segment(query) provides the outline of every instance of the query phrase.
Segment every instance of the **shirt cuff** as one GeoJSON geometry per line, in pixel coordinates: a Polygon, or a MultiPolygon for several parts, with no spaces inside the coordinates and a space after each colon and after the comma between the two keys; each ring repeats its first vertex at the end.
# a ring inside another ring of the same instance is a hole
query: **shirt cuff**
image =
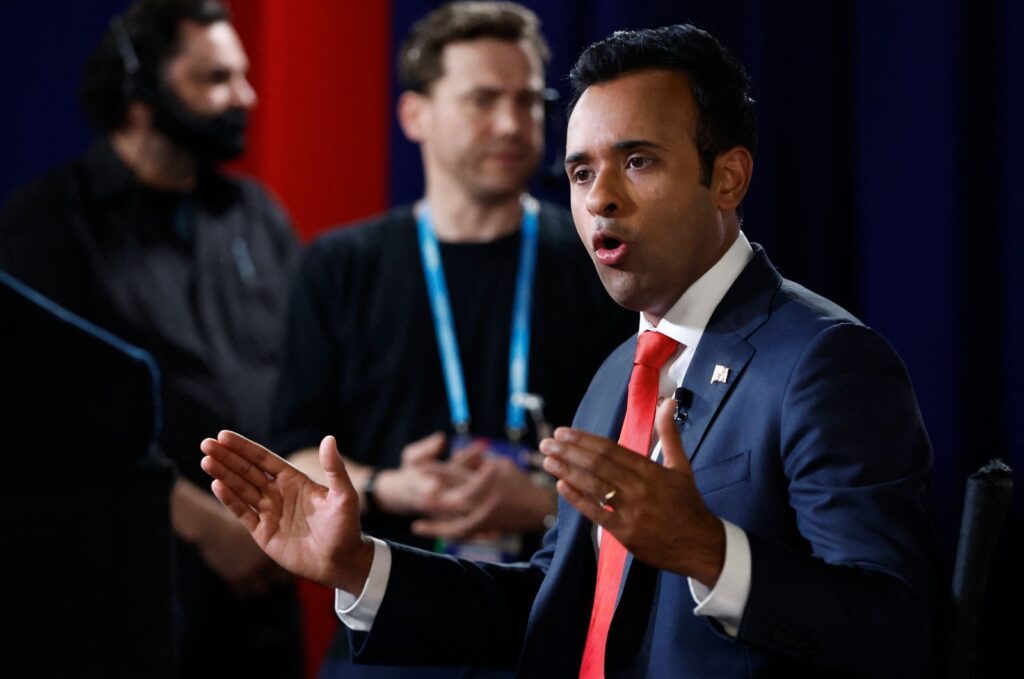
{"type": "Polygon", "coordinates": [[[379,539],[370,537],[374,544],[374,555],[369,575],[363,589],[358,598],[349,593],[339,589],[335,589],[335,611],[341,622],[354,631],[369,632],[382,602],[389,579],[392,559],[389,544],[379,539]]]}
{"type": "Polygon", "coordinates": [[[750,589],[752,568],[749,541],[744,531],[730,522],[722,520],[725,529],[726,541],[726,552],[722,571],[713,589],[708,588],[698,581],[688,577],[691,594],[696,605],[693,612],[697,615],[716,618],[729,636],[735,638],[744,612],[750,589]]]}

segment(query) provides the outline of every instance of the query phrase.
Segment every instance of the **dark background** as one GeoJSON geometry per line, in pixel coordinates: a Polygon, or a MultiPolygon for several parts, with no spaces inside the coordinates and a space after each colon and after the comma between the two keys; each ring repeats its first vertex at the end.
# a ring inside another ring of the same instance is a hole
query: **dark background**
{"type": "MultiPolygon", "coordinates": [[[[753,185],[745,209],[745,232],[765,247],[783,274],[845,305],[891,340],[909,367],[935,450],[934,502],[937,531],[945,558],[951,561],[966,475],[990,458],[1000,456],[1017,469],[1024,468],[1024,430],[1016,420],[1024,397],[1024,277],[1016,258],[1024,243],[1024,163],[1021,140],[1024,130],[1024,4],[1018,0],[962,0],[841,2],[530,0],[554,48],[548,84],[564,90],[564,75],[582,47],[616,30],[691,21],[714,33],[746,64],[755,86],[761,139],[753,185]]],[[[438,2],[403,0],[376,3],[305,0],[234,0],[234,14],[253,63],[253,79],[262,99],[253,119],[252,152],[238,167],[262,178],[282,197],[305,238],[327,227],[418,197],[422,186],[419,156],[394,124],[392,55],[397,37],[438,2]]],[[[91,135],[78,110],[74,95],[80,65],[122,0],[3,0],[0,4],[0,81],[6,94],[0,115],[0,202],[19,184],[86,147],[91,135]]],[[[1014,648],[1022,590],[1022,498],[1019,492],[1004,530],[990,588],[985,649],[1014,648]]],[[[565,119],[556,111],[548,130],[548,163],[559,165],[565,119]]],[[[562,179],[540,184],[537,192],[564,202],[568,192],[562,179]]]]}

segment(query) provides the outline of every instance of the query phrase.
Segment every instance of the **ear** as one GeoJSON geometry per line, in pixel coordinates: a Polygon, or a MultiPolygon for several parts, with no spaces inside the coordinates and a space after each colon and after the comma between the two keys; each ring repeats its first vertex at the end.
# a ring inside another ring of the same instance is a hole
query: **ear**
{"type": "Polygon", "coordinates": [[[422,143],[424,136],[424,132],[427,128],[429,113],[430,115],[429,97],[419,93],[405,90],[400,96],[397,105],[397,118],[405,136],[413,143],[422,143]]]}
{"type": "Polygon", "coordinates": [[[718,155],[714,164],[711,190],[717,200],[717,206],[722,212],[736,210],[742,201],[748,189],[752,174],[753,164],[753,159],[750,153],[746,148],[738,146],[718,155]]]}

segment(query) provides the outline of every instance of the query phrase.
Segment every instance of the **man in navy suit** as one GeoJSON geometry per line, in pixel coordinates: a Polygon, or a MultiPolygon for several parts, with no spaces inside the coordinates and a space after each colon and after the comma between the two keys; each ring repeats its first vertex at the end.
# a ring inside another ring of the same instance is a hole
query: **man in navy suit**
{"type": "Polygon", "coordinates": [[[270,555],[292,571],[352,594],[339,615],[350,629],[361,661],[475,664],[516,669],[520,676],[919,676],[927,668],[930,537],[926,509],[931,452],[905,368],[886,342],[836,305],[780,277],[759,247],[750,245],[740,229],[740,206],[752,176],[755,124],[744,70],[711,36],[690,25],[618,34],[585,50],[571,75],[575,91],[568,128],[566,165],[576,226],[606,288],[619,304],[640,313],[640,333],[613,353],[596,375],[573,424],[540,445],[561,497],[557,523],[529,564],[497,566],[445,558],[370,539],[360,533],[357,498],[329,436],[319,450],[330,488],[316,485],[259,446],[227,431],[202,443],[215,494],[240,518],[270,555]],[[649,401],[664,397],[649,444],[627,444],[627,430],[637,430],[633,390],[641,370],[649,370],[649,401]],[[606,557],[617,543],[626,555],[614,569],[606,557]],[[656,364],[641,356],[653,340],[661,347],[656,364]]]}

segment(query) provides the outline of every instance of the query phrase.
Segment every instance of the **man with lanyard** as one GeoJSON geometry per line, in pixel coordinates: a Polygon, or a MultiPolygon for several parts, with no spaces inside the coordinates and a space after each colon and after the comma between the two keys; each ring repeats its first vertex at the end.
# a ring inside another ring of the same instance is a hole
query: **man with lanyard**
{"type": "Polygon", "coordinates": [[[210,427],[230,425],[246,431],[264,431],[277,369],[276,347],[285,311],[288,274],[299,249],[285,214],[260,186],[251,180],[228,177],[215,170],[215,163],[238,156],[244,150],[247,113],[257,98],[246,76],[249,62],[225,6],[215,0],[141,0],[116,17],[84,67],[80,98],[85,114],[102,134],[87,153],[16,191],[0,214],[0,267],[64,307],[152,353],[161,373],[162,428],[159,449],[176,462],[180,475],[172,491],[171,520],[176,537],[176,617],[178,674],[189,677],[218,676],[247,670],[212,651],[215,638],[249,649],[248,666],[282,678],[301,674],[301,643],[294,591],[286,575],[264,555],[207,491],[195,452],[196,443],[210,427]],[[218,630],[232,628],[227,638],[218,630]]]}
{"type": "MultiPolygon", "coordinates": [[[[616,344],[635,330],[636,320],[610,302],[579,244],[567,212],[523,194],[542,152],[543,65],[548,52],[533,13],[511,3],[455,3],[433,12],[415,26],[400,53],[400,74],[406,88],[397,107],[404,133],[421,147],[426,184],[423,201],[328,235],[309,246],[293,291],[281,382],[274,410],[274,446],[305,471],[323,479],[315,448],[326,433],[336,433],[359,492],[368,531],[405,543],[493,560],[517,557],[531,549],[555,507],[555,491],[528,469],[529,450],[537,445],[536,425],[524,406],[525,394],[541,396],[545,418],[556,424],[568,423],[593,371],[616,344]]],[[[350,667],[343,634],[322,675],[380,676],[378,667],[350,667]]],[[[418,677],[429,670],[409,670],[418,677]]]]}

